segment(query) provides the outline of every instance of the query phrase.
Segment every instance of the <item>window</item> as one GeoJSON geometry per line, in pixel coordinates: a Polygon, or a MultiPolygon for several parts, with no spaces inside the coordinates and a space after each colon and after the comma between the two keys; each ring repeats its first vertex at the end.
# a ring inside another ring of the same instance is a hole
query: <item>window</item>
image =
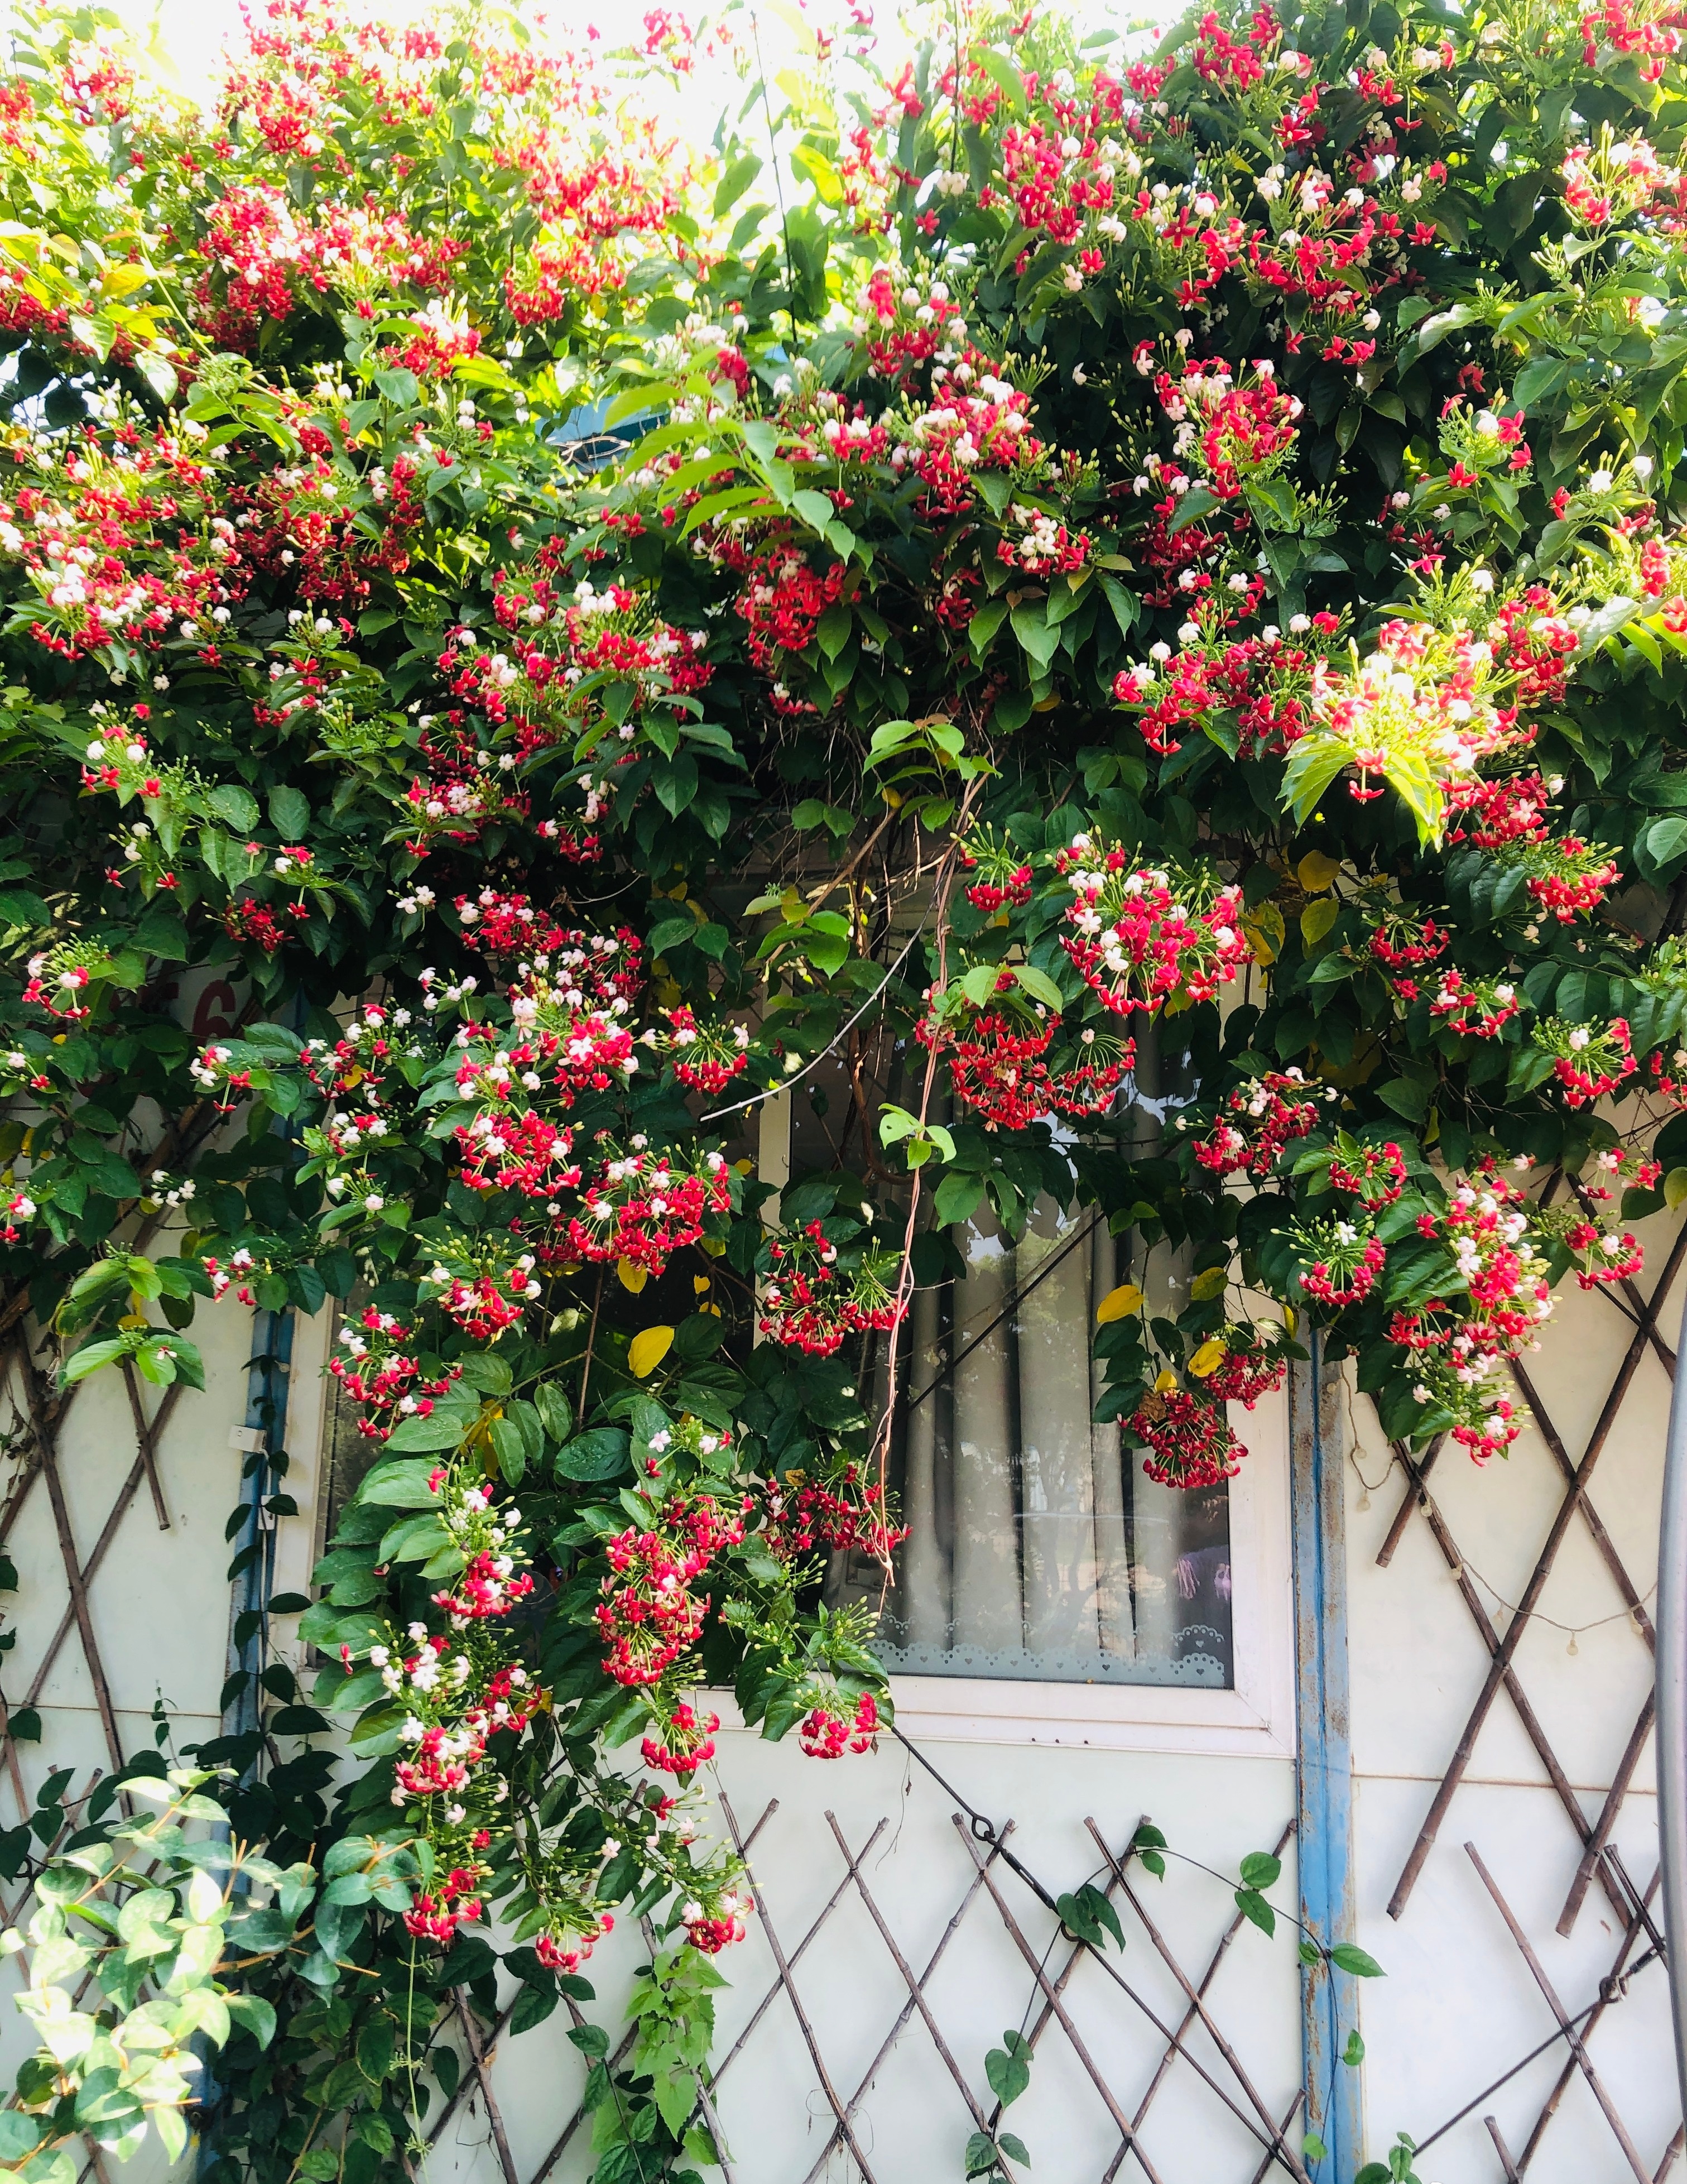
{"type": "MultiPolygon", "coordinates": [[[[1104,1375],[1090,1357],[1096,1304],[1115,1284],[1133,1277],[1161,1298],[1177,1274],[1175,1256],[1162,1246],[1144,1263],[1140,1238],[1114,1239],[1088,1206],[1065,1212],[1045,1199],[1016,1244],[980,1217],[964,1236],[965,1279],[916,1292],[903,1344],[890,1479],[909,1529],[890,1583],[866,1557],[834,1556],[825,1586],[829,1601],[864,1600],[881,1610],[876,1647],[891,1670],[899,1718],[927,1736],[1286,1758],[1293,1752],[1294,1702],[1286,1401],[1269,1398],[1234,1421],[1250,1453],[1235,1479],[1209,1493],[1161,1487],[1112,1427],[1091,1423],[1104,1375]]],[[[829,1087],[844,1107],[845,1141],[855,1109],[849,1079],[821,1066],[757,1113],[760,1177],[781,1193],[794,1173],[830,1168],[838,1149],[826,1125],[829,1087]]],[[[1189,1089],[1186,1057],[1163,1058],[1155,1025],[1139,1038],[1129,1150],[1150,1154],[1189,1089]]],[[[912,1105],[919,1091],[904,1061],[891,1067],[888,1097],[912,1105]]]]}

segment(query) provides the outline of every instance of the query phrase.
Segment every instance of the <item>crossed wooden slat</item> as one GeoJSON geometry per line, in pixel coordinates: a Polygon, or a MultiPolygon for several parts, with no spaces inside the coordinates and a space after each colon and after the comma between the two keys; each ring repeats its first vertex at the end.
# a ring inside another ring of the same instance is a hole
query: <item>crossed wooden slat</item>
{"type": "MultiPolygon", "coordinates": [[[[29,1446],[23,1467],[0,1517],[0,1545],[3,1545],[22,1514],[36,1479],[42,1481],[48,1496],[69,1596],[68,1604],[41,1658],[23,1705],[36,1705],[73,1629],[80,1641],[112,1766],[120,1769],[124,1758],[109,1682],[99,1647],[90,1603],[90,1589],[143,1482],[148,1485],[160,1529],[170,1529],[158,1468],[158,1445],[181,1392],[180,1381],[167,1388],[155,1415],[148,1420],[137,1379],[126,1360],[124,1369],[138,1451],[85,1562],[78,1552],[59,1462],[59,1432],[83,1382],[54,1396],[33,1357],[26,1333],[20,1328],[13,1333],[11,1365],[23,1397],[21,1414],[29,1423],[29,1446]]],[[[19,1773],[14,1743],[8,1732],[3,1737],[6,1764],[25,1819],[30,1809],[19,1773]]]]}
{"type": "MultiPolygon", "coordinates": [[[[1502,1689],[1508,1693],[1544,1761],[1550,1748],[1514,1675],[1512,1658],[1552,1571],[1565,1537],[1578,1519],[1585,1525],[1614,1577],[1643,1637],[1651,1644],[1654,1637],[1637,1592],[1588,1496],[1595,1469],[1608,1442],[1630,1384],[1654,1334],[1656,1315],[1687,1253],[1687,1224],[1677,1233],[1651,1299],[1639,1302],[1634,1331],[1579,1462],[1573,1462],[1521,1368],[1518,1384],[1542,1424],[1543,1436],[1565,1475],[1567,1487],[1528,1583],[1504,1634],[1497,1634],[1467,1580],[1460,1585],[1490,1654],[1490,1668],[1387,1906],[1390,1917],[1400,1917],[1471,1762],[1478,1736],[1502,1689]]],[[[1620,1793],[1597,1825],[1590,1829],[1571,1791],[1567,1806],[1584,1842],[1584,1855],[1566,1905],[1565,1921],[1573,1923],[1622,1802],[1620,1793]]],[[[1378,1560],[1390,1559],[1411,1506],[1431,1507],[1424,1481],[1437,1451],[1433,1449],[1416,1468],[1406,1460],[1409,1489],[1378,1560]]],[[[1624,1753],[1624,1790],[1650,1726],[1650,1701],[1624,1753]]],[[[1462,1576],[1462,1561],[1439,1518],[1430,1526],[1451,1566],[1462,1576]]],[[[1562,1802],[1569,1784],[1555,1759],[1547,1769],[1562,1802]]]]}
{"type": "MultiPolygon", "coordinates": [[[[1220,1968],[1244,1921],[1238,1910],[1196,1976],[1186,1972],[1129,1880],[1127,1849],[1114,1852],[1094,1819],[1086,1822],[1101,1854],[1105,1896],[1125,1903],[1185,1997],[1181,2020],[1168,2025],[1112,1971],[1113,1980],[1160,2031],[1161,2047],[1144,2092],[1128,2111],[1067,2005],[1067,1990],[1079,1965],[1095,1954],[1087,1944],[1057,1932],[1058,1950],[1038,1949],[1027,1933],[1002,1885],[1020,1862],[1007,1851],[1011,1822],[978,1841],[959,1815],[952,1816],[971,1869],[947,1924],[918,1964],[910,1958],[869,1881],[866,1861],[889,1823],[881,1819],[853,1848],[834,1813],[823,1815],[843,1864],[841,1877],[788,1950],[774,1923],[749,1860],[757,1840],[779,1806],[771,1800],[752,1827],[743,1830],[726,1794],[720,1797],[728,1830],[750,1869],[750,1887],[776,1973],[735,2040],[699,2088],[699,2109],[727,2158],[725,2174],[732,2184],[732,2155],[714,2109],[723,2080],[749,2050],[755,2034],[782,1997],[797,2025],[832,2120],[803,2184],[815,2184],[841,2149],[863,2184],[879,2184],[860,2126],[862,2107],[888,2056],[916,2019],[952,2086],[967,2130],[992,2131],[1001,2110],[975,2088],[943,2028],[934,1998],[934,1979],[961,1927],[982,1897],[992,1904],[1027,1968],[1033,1992],[1026,2036],[1033,2052],[1055,2028],[1088,2079],[1120,2137],[1102,2177],[1110,2184],[1130,2156],[1149,2184],[1168,2184],[1142,2142],[1142,2126],[1175,2064],[1182,2060],[1249,2127],[1265,2150],[1253,2184],[1261,2184],[1273,2164],[1305,2184],[1306,2171],[1287,2137],[1302,2101],[1298,2092],[1280,2120],[1269,2109],[1217,2019],[1209,1997],[1220,1968]],[[847,2092],[827,2059],[819,2025],[794,1977],[846,1898],[858,1898],[896,1970],[905,1997],[871,2059],[847,2092]],[[1239,2101],[1186,2043],[1203,2032],[1242,2094],[1239,2101]]],[[[504,2184],[520,2184],[491,2083],[492,2065],[512,2017],[507,2008],[487,2036],[460,1997],[455,2007],[467,2064],[455,2092],[430,2124],[429,2142],[437,2143],[462,2100],[481,2093],[504,2184]]],[[[587,2117],[576,2107],[526,2184],[544,2184],[587,2117]]],[[[612,2072],[626,2061],[635,2036],[630,2031],[607,2061],[612,2072]]],[[[1287,1826],[1276,1846],[1280,1856],[1293,1831],[1287,1826]]]]}
{"type": "MultiPolygon", "coordinates": [[[[1656,2171],[1646,2165],[1589,2052],[1588,2042],[1593,2029],[1620,1990],[1624,1967],[1646,1920],[1638,1915],[1623,1935],[1613,1973],[1601,1984],[1601,2001],[1583,2023],[1578,2024],[1562,2003],[1544,1965],[1473,1842],[1466,1842],[1465,1850],[1524,1960],[1567,2046],[1569,2059],[1519,2158],[1513,2162],[1495,2117],[1484,2119],[1510,2184],[1519,2184],[1572,2076],[1578,2072],[1585,2081],[1638,2184],[1659,2184],[1675,2160],[1682,2133],[1678,2130],[1656,2171]]],[[[1656,1874],[1642,1900],[1643,1913],[1659,1884],[1656,1874]]]]}
{"type": "Polygon", "coordinates": [[[1629,1280],[1601,1292],[1630,1327],[1623,1353],[1578,1462],[1574,1459],[1525,1368],[1513,1367],[1518,1385],[1564,1483],[1564,1492],[1526,1587],[1502,1633],[1464,1568],[1463,1557],[1428,1483],[1444,1445],[1438,1440],[1417,1458],[1403,1444],[1392,1445],[1408,1485],[1376,1560],[1384,1568],[1391,1562],[1414,1510],[1421,1512],[1489,1658],[1489,1669],[1387,1907],[1394,1918],[1400,1917],[1468,1769],[1479,1734],[1501,1691],[1506,1693],[1581,1847],[1556,1926],[1560,1936],[1571,1934],[1590,1887],[1597,1883],[1617,1916],[1623,1941],[1595,2011],[1578,2028],[1567,2017],[1540,1958],[1473,1845],[1466,1851],[1570,2044],[1567,2059],[1519,2154],[1513,2158],[1494,2116],[1483,2119],[1508,2184],[1524,2177],[1573,2079],[1581,2076],[1604,2113],[1628,2170],[1643,2184],[1660,2184],[1681,2154],[1687,2131],[1678,2131],[1656,2170],[1648,2169],[1588,2052],[1589,2036],[1626,1980],[1625,1967],[1637,1948],[1662,1955],[1663,1941],[1652,1908],[1657,1879],[1642,1892],[1628,1874],[1613,1844],[1614,1830],[1654,1724],[1655,1691],[1648,1687],[1597,1815],[1590,1820],[1519,1679],[1514,1656],[1570,1529],[1579,1523],[1609,1572],[1638,1637],[1655,1653],[1656,1635],[1643,1600],[1590,1496],[1591,1480],[1643,1357],[1651,1351],[1673,1382],[1678,1360],[1657,1328],[1658,1315],[1687,1255],[1687,1227],[1677,1233],[1649,1299],[1629,1280]]]}

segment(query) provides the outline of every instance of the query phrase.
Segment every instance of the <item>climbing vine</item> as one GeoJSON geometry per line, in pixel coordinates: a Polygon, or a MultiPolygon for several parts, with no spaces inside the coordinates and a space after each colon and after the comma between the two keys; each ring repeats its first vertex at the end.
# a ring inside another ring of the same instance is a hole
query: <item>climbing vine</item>
{"type": "MultiPolygon", "coordinates": [[[[334,1380],[370,1459],[304,1600],[259,1601],[237,1643],[288,1616],[322,1662],[308,1702],[281,1662],[233,1678],[252,1722],[186,1756],[246,1854],[240,1905],[169,1864],[119,1917],[125,1968],[163,1953],[225,1983],[226,2035],[200,2111],[214,2169],[270,2183],[396,2178],[429,2103],[457,2090],[450,2026],[497,2016],[501,1967],[517,2033],[566,2004],[589,2069],[600,2184],[711,2163],[710,1992],[750,1905],[697,1791],[727,1686],[746,1720],[824,1760],[866,1750],[890,1710],[867,1612],[821,1599],[827,1552],[895,1568],[887,1456],[910,1297],[958,1276],[971,1223],[1020,1234],[1038,1200],[1088,1205],[1138,1256],[1099,1312],[1104,1417],[1174,1486],[1233,1475],[1245,1419],[1319,1324],[1398,1435],[1502,1455],[1523,1424],[1505,1368],[1550,1316],[1555,1284],[1629,1279],[1638,1220],[1687,1186],[1687,780],[1680,20],[1667,0],[1212,9],[1150,41],[972,6],[801,28],[797,64],[761,85],[753,9],[699,30],[655,9],[629,49],[568,51],[476,20],[396,31],[312,0],[273,0],[202,112],[155,87],[103,17],[65,8],[17,35],[0,92],[3,607],[0,1311],[75,1382],[109,1364],[199,1385],[198,1313],[335,1310],[334,1380]],[[593,1947],[619,1919],[649,1943],[627,2051],[585,2016],[593,1947]],[[787,1178],[758,1171],[768,1105],[836,1100],[829,1162],[787,1178]],[[1150,1039],[1188,1089],[1161,1143],[1139,1132],[1137,1061],[1150,1039]],[[676,131],[708,84],[732,91],[709,142],[676,131]],[[195,996],[214,978],[230,1011],[194,1034],[195,996]]],[[[51,2048],[22,2080],[0,2158],[46,2184],[66,2124],[180,2131],[181,2088],[51,2048]]],[[[41,1914],[48,1961],[101,1928],[109,1841],[41,1914]]],[[[140,2036],[129,1969],[91,2041],[140,2036]]],[[[1011,2132],[974,2144],[975,2174],[1023,2160],[1011,2132]]],[[[254,1501],[286,1513],[279,1457],[263,1456],[254,1501]]],[[[1004,2104],[1026,2067],[1011,2039],[989,2061],[1004,2104]]]]}

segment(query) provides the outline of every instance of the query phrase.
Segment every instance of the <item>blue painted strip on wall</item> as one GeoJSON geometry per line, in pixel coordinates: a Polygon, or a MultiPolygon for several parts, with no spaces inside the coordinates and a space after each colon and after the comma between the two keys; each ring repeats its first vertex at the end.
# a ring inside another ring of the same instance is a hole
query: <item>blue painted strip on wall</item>
{"type": "MultiPolygon", "coordinates": [[[[246,1426],[264,1432],[267,1451],[272,1455],[284,1446],[287,1407],[288,1377],[293,1337],[292,1312],[263,1312],[253,1319],[255,1346],[249,1367],[246,1426]]],[[[224,1712],[224,1734],[245,1734],[259,1728],[260,1696],[256,1674],[263,1662],[264,1633],[261,1626],[237,1649],[232,1634],[242,1613],[264,1611],[273,1585],[272,1548],[266,1546],[237,1578],[231,1589],[228,1674],[244,1669],[253,1673],[244,1689],[224,1712]]],[[[259,1464],[243,1485],[248,1520],[237,1537],[242,1550],[264,1540],[262,1502],[268,1490],[265,1465],[259,1464]]]]}
{"type": "MultiPolygon", "coordinates": [[[[1297,1853],[1300,1918],[1325,1946],[1356,1937],[1346,1569],[1345,1548],[1345,1453],[1338,1404],[1339,1380],[1325,1368],[1319,1336],[1311,1332],[1310,1363],[1295,1368],[1290,1388],[1290,1441],[1297,1674],[1297,1853]]],[[[1353,1981],[1322,1967],[1301,1967],[1305,2119],[1328,2150],[1323,2160],[1307,2164],[1317,2184],[1346,2184],[1364,2160],[1361,2074],[1339,2060],[1354,2020],[1353,1981]]]]}

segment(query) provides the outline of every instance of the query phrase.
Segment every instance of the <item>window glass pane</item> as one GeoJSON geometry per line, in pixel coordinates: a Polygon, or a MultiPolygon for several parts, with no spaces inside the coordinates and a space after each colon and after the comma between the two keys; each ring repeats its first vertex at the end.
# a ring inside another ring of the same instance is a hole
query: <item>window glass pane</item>
{"type": "MultiPolygon", "coordinates": [[[[965,1236],[966,1280],[916,1295],[892,1471],[910,1535],[896,1557],[896,1582],[884,1596],[877,1647],[892,1670],[907,1674],[1225,1687],[1233,1683],[1228,1488],[1184,1493],[1147,1479],[1141,1453],[1122,1449],[1117,1427],[1090,1421],[1102,1375],[1088,1357],[1095,1303],[1126,1274],[1127,1249],[1087,1207],[1065,1214],[1044,1200],[1016,1245],[981,1218],[965,1236]]],[[[832,1597],[879,1596],[883,1574],[863,1558],[837,1557],[828,1582],[832,1597]]],[[[1163,1247],[1148,1268],[1150,1312],[1176,1269],[1162,1273],[1163,1247]]]]}
{"type": "MultiPolygon", "coordinates": [[[[323,1479],[318,1498],[322,1530],[319,1546],[324,1548],[335,1535],[342,1514],[370,1468],[386,1453],[382,1442],[359,1433],[360,1412],[345,1392],[340,1378],[330,1374],[325,1379],[323,1446],[323,1479]]],[[[342,1329],[355,1328],[369,1301],[366,1285],[359,1283],[344,1305],[336,1313],[333,1329],[334,1354],[344,1355],[340,1341],[342,1329]]]]}

